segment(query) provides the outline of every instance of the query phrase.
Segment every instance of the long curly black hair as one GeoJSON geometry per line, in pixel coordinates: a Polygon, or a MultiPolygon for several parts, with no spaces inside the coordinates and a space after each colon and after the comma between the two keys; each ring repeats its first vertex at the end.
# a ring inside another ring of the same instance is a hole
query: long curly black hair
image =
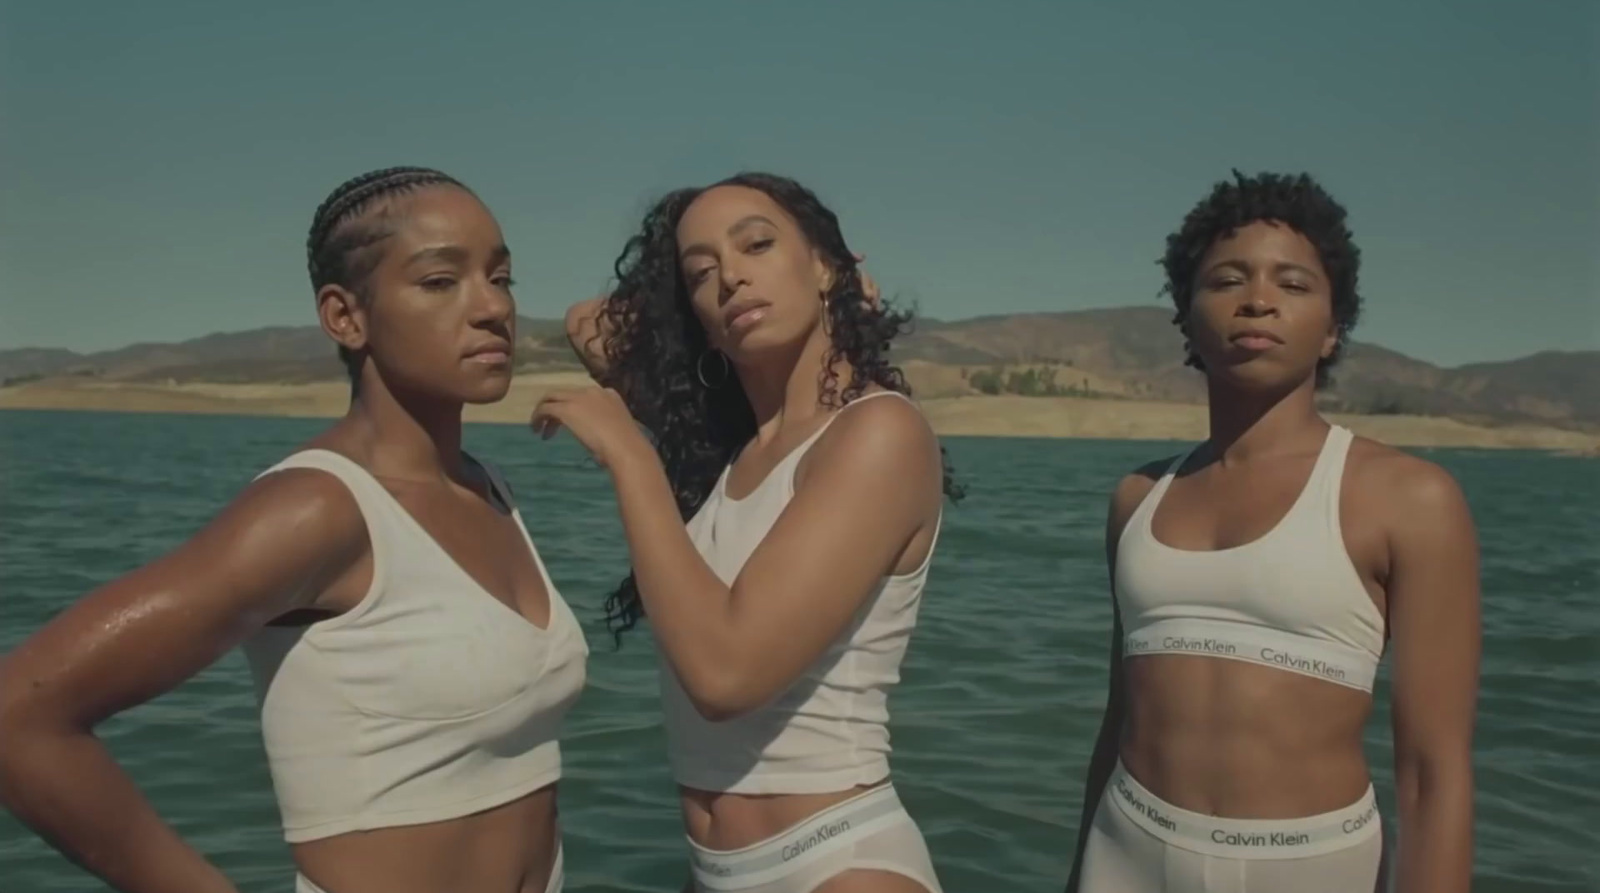
{"type": "MultiPolygon", "coordinates": [[[[1182,329],[1187,322],[1197,275],[1204,256],[1218,240],[1230,237],[1236,230],[1256,221],[1273,221],[1287,225],[1305,237],[1314,247],[1331,284],[1332,315],[1337,329],[1337,344],[1330,356],[1318,361],[1316,387],[1328,385],[1330,369],[1340,358],[1361,312],[1361,299],[1358,290],[1360,252],[1346,223],[1347,210],[1337,202],[1308,174],[1290,175],[1263,173],[1251,178],[1233,169],[1233,182],[1222,181],[1187,214],[1180,229],[1167,237],[1166,251],[1160,262],[1168,279],[1162,291],[1173,298],[1177,311],[1172,321],[1182,329]]],[[[1186,364],[1203,370],[1203,364],[1186,343],[1186,364]]]]}
{"type": "MultiPolygon", "coordinates": [[[[619,391],[634,416],[652,436],[675,495],[680,514],[687,521],[700,508],[725,467],[756,434],[756,419],[736,374],[720,375],[720,363],[701,364],[712,345],[692,308],[679,263],[676,227],[690,204],[705,191],[718,186],[735,185],[763,191],[791,216],[834,273],[825,306],[831,342],[819,380],[823,405],[838,409],[860,396],[871,383],[910,396],[910,389],[901,370],[886,359],[892,340],[908,328],[913,315],[881,299],[876,306],[865,298],[856,261],[844,238],[836,215],[812,192],[790,178],[746,171],[706,187],[675,190],[661,198],[646,214],[637,233],[630,238],[613,266],[617,283],[600,309],[599,328],[605,366],[601,384],[619,391]],[[854,374],[841,388],[840,361],[854,374]]],[[[631,573],[605,601],[606,622],[617,642],[644,614],[635,578],[631,573]]],[[[964,494],[944,459],[944,494],[955,502],[964,494]]]]}

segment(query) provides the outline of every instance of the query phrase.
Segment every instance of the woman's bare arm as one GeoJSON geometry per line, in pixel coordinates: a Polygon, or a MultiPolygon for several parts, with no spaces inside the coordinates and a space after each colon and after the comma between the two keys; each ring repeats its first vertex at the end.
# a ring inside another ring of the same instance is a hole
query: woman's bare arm
{"type": "Polygon", "coordinates": [[[1108,685],[1106,706],[1086,773],[1078,836],[1065,892],[1074,893],[1078,886],[1083,855],[1091,826],[1107,782],[1116,765],[1125,706],[1122,682],[1123,633],[1115,598],[1115,573],[1117,544],[1130,517],[1151,490],[1167,463],[1147,467],[1126,476],[1118,483],[1108,504],[1104,542],[1112,606],[1111,640],[1108,650],[1108,685]]]}
{"type": "Polygon", "coordinates": [[[1470,886],[1473,857],[1473,773],[1471,756],[1481,649],[1478,543],[1468,504],[1455,481],[1437,465],[1397,452],[1367,482],[1381,489],[1388,512],[1390,566],[1387,593],[1392,660],[1391,665],[1391,712],[1394,731],[1394,762],[1400,845],[1395,889],[1401,893],[1466,893],[1470,886]]]}
{"type": "MultiPolygon", "coordinates": [[[[605,373],[609,364],[605,349],[605,342],[612,332],[602,312],[610,295],[599,295],[571,305],[565,314],[564,325],[567,339],[575,354],[595,381],[605,383],[605,373]]],[[[857,268],[863,295],[870,304],[877,306],[880,299],[880,288],[864,268],[857,268]]],[[[865,255],[858,253],[854,255],[858,264],[865,261],[865,255]]]]}
{"type": "Polygon", "coordinates": [[[604,348],[604,340],[608,333],[604,326],[601,311],[608,296],[602,295],[576,303],[569,308],[565,316],[565,330],[569,342],[580,361],[596,381],[601,381],[607,368],[607,361],[604,348]]]}
{"type": "Polygon", "coordinates": [[[174,688],[208,666],[254,630],[286,611],[314,605],[320,594],[368,549],[364,524],[354,501],[335,479],[316,472],[286,471],[256,481],[201,531],[171,553],[96,590],[65,610],[0,661],[0,803],[59,851],[118,890],[135,893],[222,893],[235,889],[226,878],[166,825],[92,732],[99,722],[174,688]]]}
{"type": "Polygon", "coordinates": [[[940,503],[942,465],[936,437],[919,411],[906,401],[885,398],[849,408],[812,450],[809,470],[792,499],[730,587],[719,581],[689,539],[661,465],[646,444],[632,458],[611,468],[638,584],[658,642],[697,708],[710,718],[725,719],[757,708],[788,687],[837,638],[940,503]]]}

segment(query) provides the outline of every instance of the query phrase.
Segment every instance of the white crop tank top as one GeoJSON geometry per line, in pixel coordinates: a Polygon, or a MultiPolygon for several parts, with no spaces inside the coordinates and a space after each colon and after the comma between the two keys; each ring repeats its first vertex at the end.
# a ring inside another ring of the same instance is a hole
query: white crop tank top
{"type": "MultiPolygon", "coordinates": [[[[881,780],[889,773],[888,694],[900,679],[900,669],[917,617],[938,534],[937,526],[926,559],[911,573],[886,576],[875,595],[865,601],[843,636],[830,645],[788,690],[763,707],[727,721],[707,721],[696,710],[664,656],[660,661],[660,680],[671,767],[677,783],[700,790],[745,794],[830,793],[881,780]]],[[[728,468],[687,526],[691,539],[718,578],[730,586],[793,496],[795,467],[840,413],[836,414],[781,460],[752,492],[737,501],[727,495],[728,468]]],[[[838,412],[869,398],[899,393],[881,390],[856,399],[838,412]]]]}
{"type": "Polygon", "coordinates": [[[1173,463],[1132,515],[1122,532],[1116,555],[1115,592],[1124,630],[1124,658],[1156,654],[1189,654],[1241,660],[1303,674],[1370,693],[1384,649],[1385,623],[1345,549],[1340,522],[1340,486],[1352,435],[1350,430],[1332,425],[1305,486],[1284,518],[1264,536],[1238,547],[1211,551],[1181,550],[1164,545],[1153,535],[1151,521],[1173,478],[1193,449],[1173,463]]]}
{"type": "Polygon", "coordinates": [[[264,744],[288,842],[298,843],[356,831],[447,820],[501,805],[552,783],[560,777],[559,729],[585,683],[588,646],[574,614],[557,592],[498,471],[482,462],[498,497],[511,512],[538,567],[550,600],[550,620],[543,630],[480,587],[377,480],[354,461],[328,450],[300,451],[266,471],[317,469],[339,478],[353,495],[367,526],[373,560],[371,589],[350,611],[303,627],[266,626],[242,644],[255,678],[264,744]]]}

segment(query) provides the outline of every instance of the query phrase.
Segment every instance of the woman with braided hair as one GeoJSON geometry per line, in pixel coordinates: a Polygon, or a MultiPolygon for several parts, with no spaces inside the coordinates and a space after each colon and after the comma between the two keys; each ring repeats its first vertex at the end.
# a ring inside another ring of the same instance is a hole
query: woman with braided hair
{"type": "Polygon", "coordinates": [[[532,893],[561,889],[562,873],[555,790],[560,771],[558,728],[584,684],[588,649],[575,617],[554,588],[499,473],[460,449],[462,407],[502,399],[510,384],[515,315],[510,257],[495,219],[471,191],[443,173],[421,168],[391,168],[359,176],[336,189],[317,211],[307,244],[319,320],[349,368],[354,394],[344,419],[262,474],[196,535],[156,561],[99,588],[52,620],[0,663],[0,798],[13,813],[80,865],[127,893],[228,893],[233,884],[161,820],[92,732],[98,723],[178,685],[241,644],[258,684],[265,747],[301,893],[532,893]]]}
{"type": "Polygon", "coordinates": [[[603,387],[550,394],[537,407],[532,422],[546,436],[564,426],[610,471],[634,570],[607,604],[617,635],[647,614],[658,648],[665,723],[687,836],[694,889],[754,893],[936,893],[940,888],[924,840],[890,783],[887,702],[913,631],[949,488],[939,443],[884,352],[908,319],[874,300],[832,212],[799,183],[766,174],[740,174],[708,188],[673,191],[651,209],[617,263],[618,284],[608,297],[578,304],[568,314],[569,337],[603,387]]]}

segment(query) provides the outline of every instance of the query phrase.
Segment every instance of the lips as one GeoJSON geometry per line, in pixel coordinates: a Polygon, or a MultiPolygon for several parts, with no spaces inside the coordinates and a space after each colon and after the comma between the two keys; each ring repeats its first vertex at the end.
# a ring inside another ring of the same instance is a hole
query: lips
{"type": "Polygon", "coordinates": [[[511,345],[504,341],[493,341],[473,348],[464,355],[468,360],[487,365],[503,365],[509,362],[511,355],[511,345]]]}
{"type": "Polygon", "coordinates": [[[736,332],[750,327],[760,322],[766,315],[770,307],[768,302],[758,299],[750,299],[730,303],[724,310],[725,327],[730,332],[736,332]]]}
{"type": "Polygon", "coordinates": [[[1282,337],[1265,329],[1249,329],[1235,333],[1229,337],[1229,342],[1241,348],[1254,351],[1267,350],[1285,343],[1282,337]]]}

